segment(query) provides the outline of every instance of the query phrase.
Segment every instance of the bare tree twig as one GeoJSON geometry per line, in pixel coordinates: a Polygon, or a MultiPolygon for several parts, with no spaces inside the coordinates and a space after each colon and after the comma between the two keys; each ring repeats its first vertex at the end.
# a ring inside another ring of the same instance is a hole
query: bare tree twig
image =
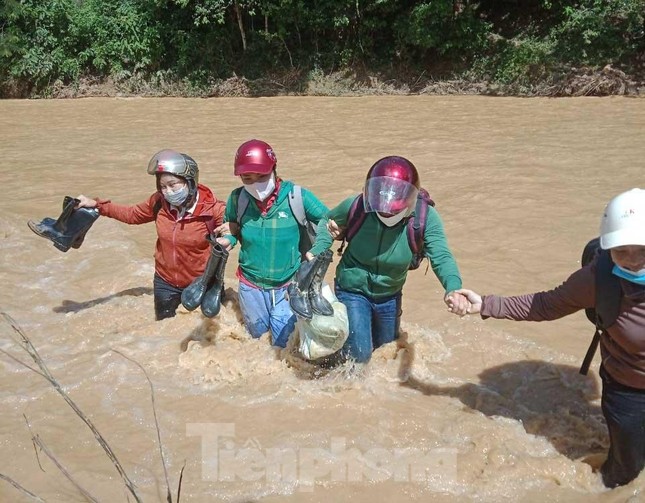
{"type": "Polygon", "coordinates": [[[30,340],[14,320],[6,312],[1,313],[5,320],[20,337],[20,342],[22,347],[34,361],[42,371],[42,375],[54,388],[63,398],[74,411],[79,416],[92,432],[96,440],[103,449],[114,465],[129,491],[137,502],[141,503],[141,500],[137,494],[133,483],[127,475],[115,454],[107,442],[92,422],[80,409],[76,404],[62,388],[58,381],[53,377],[45,363],[30,340]]]}
{"type": "Polygon", "coordinates": [[[0,349],[0,352],[4,354],[8,357],[13,360],[17,363],[25,367],[35,373],[46,379],[48,378],[42,373],[36,369],[23,362],[3,349],[0,349]]]}
{"type": "Polygon", "coordinates": [[[24,494],[32,498],[36,501],[43,503],[46,501],[44,500],[33,493],[26,489],[17,482],[11,478],[1,473],[0,474],[0,479],[4,480],[13,486],[24,494]]]}
{"type": "MultiPolygon", "coordinates": [[[[42,466],[38,452],[37,446],[34,440],[32,434],[32,445],[37,461],[39,467],[42,472],[45,472],[45,470],[42,466]]],[[[27,420],[26,416],[23,413],[23,417],[27,420]]]]}
{"type": "Polygon", "coordinates": [[[182,487],[183,473],[186,465],[186,461],[184,459],[184,463],[181,469],[179,479],[177,491],[177,503],[180,503],[181,485],[182,487]]]}
{"type": "Polygon", "coordinates": [[[151,398],[153,413],[157,435],[159,450],[164,473],[167,491],[167,502],[172,503],[172,497],[169,482],[167,469],[160,432],[159,424],[156,409],[155,394],[153,385],[145,368],[138,362],[118,350],[112,349],[112,351],[138,366],[144,374],[148,382],[150,389],[151,398]]]}
{"type": "Polygon", "coordinates": [[[79,484],[75,480],[62,464],[58,461],[51,451],[47,447],[37,434],[34,434],[27,417],[23,414],[27,426],[32,436],[32,442],[39,447],[63,474],[75,487],[87,500],[94,503],[98,503],[98,500],[94,497],[79,484]]]}

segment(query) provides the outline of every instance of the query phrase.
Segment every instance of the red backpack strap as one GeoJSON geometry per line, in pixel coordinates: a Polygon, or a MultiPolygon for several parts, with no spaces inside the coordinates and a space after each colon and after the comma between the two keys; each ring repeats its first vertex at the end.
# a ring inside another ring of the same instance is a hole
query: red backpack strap
{"type": "Polygon", "coordinates": [[[418,194],[415,209],[414,216],[408,220],[407,233],[409,243],[413,253],[417,254],[422,252],[424,247],[424,237],[428,211],[428,206],[436,206],[429,194],[425,189],[421,188],[418,194]]]}
{"type": "Polygon", "coordinates": [[[418,268],[424,257],[425,246],[424,241],[428,210],[429,206],[436,206],[429,193],[425,189],[421,188],[417,197],[414,215],[408,221],[406,229],[408,241],[410,247],[413,254],[413,259],[410,268],[414,269],[418,268]]]}
{"type": "Polygon", "coordinates": [[[338,255],[342,255],[345,245],[353,238],[360,228],[366,218],[366,214],[364,210],[363,199],[363,195],[359,194],[353,201],[348,212],[347,221],[341,245],[337,250],[338,255]]]}
{"type": "Polygon", "coordinates": [[[422,215],[415,211],[415,215],[410,218],[407,223],[407,236],[409,245],[413,255],[418,255],[423,250],[424,244],[425,219],[422,219],[422,215]]]}
{"type": "Polygon", "coordinates": [[[348,214],[345,236],[345,240],[348,242],[354,237],[362,225],[366,217],[366,213],[364,210],[363,195],[361,194],[355,198],[350,207],[348,214]]]}

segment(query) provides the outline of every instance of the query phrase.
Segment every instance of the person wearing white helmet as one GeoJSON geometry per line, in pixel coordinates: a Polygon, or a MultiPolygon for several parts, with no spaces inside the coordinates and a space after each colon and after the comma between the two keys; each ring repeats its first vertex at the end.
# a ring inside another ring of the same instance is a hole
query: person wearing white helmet
{"type": "Polygon", "coordinates": [[[107,200],[78,195],[77,208],[97,208],[100,215],[115,219],[128,224],[141,224],[155,222],[157,233],[155,255],[155,272],[153,284],[155,315],[157,320],[175,316],[178,306],[189,295],[188,303],[194,308],[201,304],[202,310],[207,316],[215,315],[219,308],[223,283],[223,265],[228,254],[212,235],[215,228],[223,223],[225,207],[224,201],[217,199],[211,190],[198,182],[199,169],[197,163],[188,155],[166,148],[154,154],[148,164],[147,173],[155,176],[157,190],[144,201],[135,205],[120,205],[107,200]],[[204,309],[205,298],[209,298],[208,309],[204,309]]]}
{"type": "Polygon", "coordinates": [[[613,301],[617,307],[613,322],[606,323],[599,332],[602,361],[599,373],[603,383],[602,409],[608,428],[610,444],[608,455],[600,470],[604,484],[611,488],[627,484],[638,476],[645,466],[645,189],[635,188],[615,196],[607,205],[603,213],[600,228],[600,249],[592,261],[573,273],[558,287],[549,291],[518,296],[504,297],[493,295],[481,296],[471,290],[460,290],[470,301],[469,313],[480,313],[482,318],[536,321],[554,320],[583,309],[598,309],[602,302],[613,301]],[[617,299],[605,299],[610,295],[616,295],[617,299]]]}

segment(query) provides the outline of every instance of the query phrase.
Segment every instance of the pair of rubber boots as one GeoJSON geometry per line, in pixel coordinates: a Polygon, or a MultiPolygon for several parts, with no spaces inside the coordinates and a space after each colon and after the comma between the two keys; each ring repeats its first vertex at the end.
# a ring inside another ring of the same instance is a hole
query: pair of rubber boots
{"type": "Polygon", "coordinates": [[[325,274],[332,260],[332,250],[327,250],[309,261],[303,261],[295,276],[294,280],[288,287],[289,304],[293,312],[302,318],[309,320],[316,314],[326,316],[332,316],[334,313],[332,305],[323,297],[321,289],[325,274]]]}
{"type": "Polygon", "coordinates": [[[69,196],[65,196],[63,202],[63,210],[57,220],[47,217],[40,222],[28,221],[28,225],[31,230],[38,235],[52,241],[55,247],[62,252],[66,252],[71,248],[79,249],[83,242],[86,234],[90,228],[100,215],[96,208],[75,208],[80,201],[77,199],[69,196]]]}
{"type": "Polygon", "coordinates": [[[199,305],[203,314],[209,318],[216,316],[220,312],[222,298],[224,287],[224,272],[229,253],[226,249],[219,244],[210,234],[205,239],[211,243],[211,253],[204,272],[201,276],[197,277],[191,284],[182,291],[181,300],[183,306],[189,311],[194,311],[199,305]]]}

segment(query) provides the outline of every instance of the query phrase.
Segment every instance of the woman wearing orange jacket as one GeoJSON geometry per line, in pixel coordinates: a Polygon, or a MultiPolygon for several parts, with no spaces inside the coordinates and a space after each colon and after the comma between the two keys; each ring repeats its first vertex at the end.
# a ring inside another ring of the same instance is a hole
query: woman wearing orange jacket
{"type": "Polygon", "coordinates": [[[116,204],[104,199],[91,199],[83,195],[78,196],[77,208],[97,208],[101,215],[130,224],[143,224],[155,221],[157,232],[155,254],[154,297],[156,320],[175,316],[177,308],[182,301],[182,292],[206,271],[215,244],[211,234],[215,228],[223,223],[225,203],[217,198],[209,188],[198,183],[199,170],[196,162],[188,155],[172,150],[163,150],[151,157],[147,172],[156,177],[157,191],[141,203],[132,206],[116,204]]]}

